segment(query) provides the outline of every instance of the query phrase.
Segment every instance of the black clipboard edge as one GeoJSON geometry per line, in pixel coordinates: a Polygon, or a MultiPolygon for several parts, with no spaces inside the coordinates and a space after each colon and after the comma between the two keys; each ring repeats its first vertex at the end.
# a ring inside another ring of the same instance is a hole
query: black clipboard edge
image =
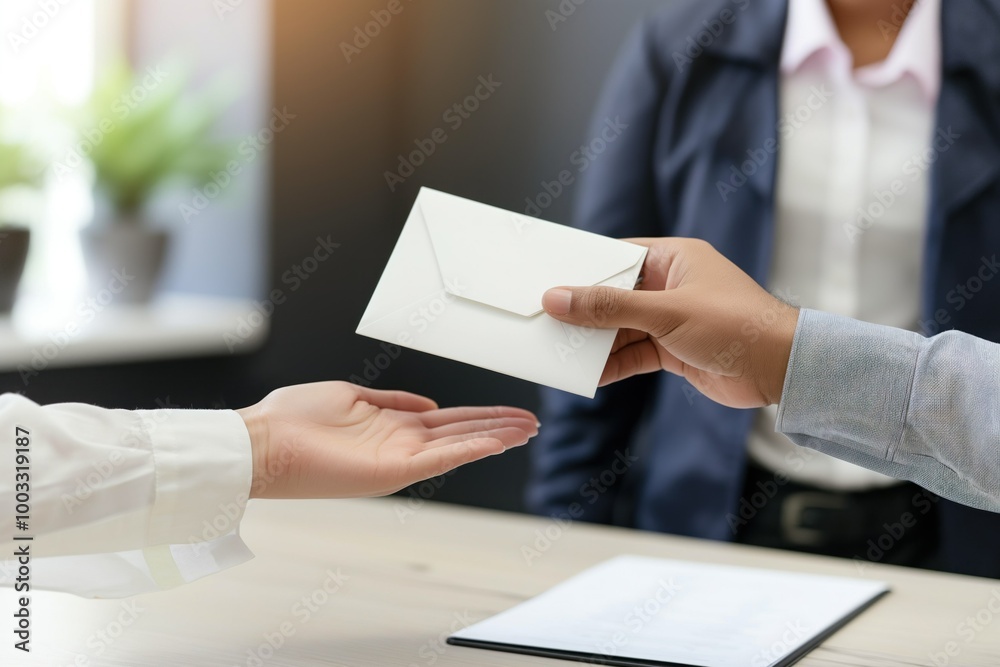
{"type": "MultiPolygon", "coordinates": [[[[518,654],[531,656],[558,659],[611,667],[701,667],[680,663],[656,661],[561,650],[452,637],[448,637],[446,643],[450,645],[518,654]]],[[[890,592],[887,588],[850,612],[818,634],[793,653],[774,665],[774,667],[789,667],[800,660],[834,634],[890,592]]]]}
{"type": "Polygon", "coordinates": [[[551,649],[450,637],[445,641],[451,645],[482,649],[540,657],[551,658],[612,667],[698,667],[679,663],[672,663],[634,659],[564,650],[551,649]]]}
{"type": "Polygon", "coordinates": [[[816,648],[822,643],[888,594],[892,590],[887,588],[850,612],[794,652],[778,663],[773,667],[789,667],[799,661],[807,654],[816,648]]]}

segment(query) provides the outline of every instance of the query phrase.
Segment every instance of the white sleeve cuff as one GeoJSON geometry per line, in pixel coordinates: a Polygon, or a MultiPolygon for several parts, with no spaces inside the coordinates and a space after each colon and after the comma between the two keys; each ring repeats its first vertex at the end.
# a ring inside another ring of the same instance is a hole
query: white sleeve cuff
{"type": "Polygon", "coordinates": [[[242,418],[234,411],[157,410],[137,412],[153,445],[152,449],[155,461],[155,497],[148,524],[147,545],[176,545],[206,542],[235,531],[243,516],[249,496],[252,479],[252,459],[250,437],[242,418]]]}

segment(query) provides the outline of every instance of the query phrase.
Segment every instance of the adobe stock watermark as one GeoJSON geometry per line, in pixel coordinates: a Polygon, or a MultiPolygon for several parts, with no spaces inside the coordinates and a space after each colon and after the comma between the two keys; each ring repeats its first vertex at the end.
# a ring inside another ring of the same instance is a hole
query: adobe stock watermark
{"type": "MultiPolygon", "coordinates": [[[[685,48],[681,51],[674,51],[672,57],[679,73],[683,73],[685,68],[690,66],[698,58],[726,31],[727,27],[735,22],[738,14],[733,9],[725,8],[719,12],[717,17],[703,21],[701,29],[695,34],[687,37],[685,48]]],[[[742,12],[750,6],[752,0],[731,0],[737,11],[742,12]]]]}
{"type": "Polygon", "coordinates": [[[882,524],[884,532],[878,536],[868,540],[864,558],[856,554],[852,559],[860,574],[864,574],[866,570],[874,564],[882,561],[899,543],[908,532],[915,527],[922,518],[929,514],[940,499],[936,494],[926,490],[921,490],[913,495],[911,499],[911,505],[914,511],[906,511],[901,514],[896,522],[882,524]]]}
{"type": "Polygon", "coordinates": [[[107,285],[80,303],[77,308],[76,317],[67,322],[61,329],[47,333],[49,342],[32,348],[30,362],[18,364],[17,370],[23,383],[27,387],[32,379],[44,371],[81,332],[85,326],[93,321],[113,303],[115,299],[135,277],[124,266],[119,270],[114,270],[107,285]]]}
{"type": "Polygon", "coordinates": [[[921,334],[925,336],[933,336],[940,332],[944,326],[950,323],[952,319],[952,312],[958,312],[964,309],[1000,272],[1000,263],[997,259],[997,255],[993,253],[990,257],[982,256],[978,269],[963,282],[955,285],[946,295],[945,300],[950,308],[938,308],[930,319],[920,321],[918,325],[921,334]]]}
{"type": "Polygon", "coordinates": [[[348,64],[352,63],[358,56],[381,36],[384,30],[388,28],[395,18],[404,12],[406,5],[414,0],[390,0],[383,9],[370,10],[371,20],[355,27],[353,33],[351,41],[341,41],[340,48],[348,64]]]}
{"type": "MultiPolygon", "coordinates": [[[[428,500],[431,500],[434,496],[457,471],[457,469],[453,469],[443,474],[426,480],[421,483],[409,486],[405,491],[407,497],[398,499],[394,506],[395,514],[401,525],[404,525],[422,509],[428,500]]],[[[495,416],[487,420],[481,430],[485,432],[498,428],[502,425],[502,420],[495,416]]]]}
{"type": "Polygon", "coordinates": [[[557,31],[561,25],[570,20],[576,13],[581,6],[587,3],[587,0],[559,0],[555,9],[550,8],[545,11],[545,17],[552,32],[557,31]]]}
{"type": "Polygon", "coordinates": [[[331,235],[324,237],[316,237],[316,245],[310,253],[282,273],[280,280],[286,288],[273,288],[266,299],[254,302],[254,308],[249,314],[239,317],[233,329],[223,334],[223,339],[230,353],[234,353],[237,348],[253,336],[254,332],[271,319],[277,307],[285,303],[289,295],[299,290],[342,245],[332,241],[331,235]]]}
{"type": "Polygon", "coordinates": [[[915,154],[906,160],[900,168],[901,176],[893,180],[887,188],[874,191],[870,202],[865,206],[858,208],[854,221],[844,225],[844,232],[853,244],[867,231],[887,214],[898,200],[908,192],[910,185],[919,181],[943,153],[947,152],[961,136],[949,127],[945,129],[939,127],[929,145],[922,153],[915,154]]]}
{"type": "Polygon", "coordinates": [[[73,661],[65,667],[89,667],[93,664],[101,664],[95,660],[102,656],[127,630],[133,626],[146,609],[142,607],[134,600],[124,600],[119,603],[119,612],[101,629],[97,630],[89,635],[83,644],[89,653],[78,653],[73,661]]]}
{"type": "Polygon", "coordinates": [[[806,448],[799,448],[784,455],[782,468],[774,472],[771,480],[757,481],[755,490],[747,496],[742,494],[737,505],[736,513],[730,512],[726,514],[726,521],[734,538],[738,534],[740,529],[755,519],[757,515],[777,494],[779,489],[789,482],[792,475],[802,470],[808,462],[816,456],[816,452],[806,448]]]}
{"type": "MultiPolygon", "coordinates": [[[[589,325],[575,325],[566,327],[567,334],[564,341],[558,341],[553,344],[555,353],[561,363],[576,363],[576,356],[599,331],[605,331],[602,327],[607,320],[608,314],[604,309],[597,309],[595,320],[589,325]]],[[[609,284],[601,284],[600,286],[618,289],[631,290],[635,288],[635,284],[624,276],[618,276],[609,284]]]]}
{"type": "Polygon", "coordinates": [[[425,642],[418,648],[417,653],[420,662],[410,662],[408,667],[431,667],[448,651],[447,637],[472,625],[476,620],[472,618],[469,611],[466,610],[460,613],[455,613],[449,627],[425,642]]]}
{"type": "Polygon", "coordinates": [[[561,171],[554,180],[541,182],[541,189],[535,196],[526,198],[525,214],[534,217],[541,217],[542,213],[553,205],[576,181],[578,177],[589,169],[595,161],[607,151],[609,146],[617,141],[630,126],[622,121],[619,115],[613,119],[607,118],[596,136],[573,152],[569,158],[569,166],[561,171]]]}
{"type": "Polygon", "coordinates": [[[309,594],[304,595],[291,606],[283,621],[272,632],[266,632],[261,635],[262,640],[257,646],[247,649],[245,661],[232,667],[263,667],[297,633],[298,629],[306,624],[339,592],[344,588],[351,578],[338,567],[334,570],[326,569],[324,581],[309,594]]]}
{"type": "Polygon", "coordinates": [[[227,15],[236,11],[244,5],[244,0],[212,0],[212,7],[219,21],[225,21],[227,15]]]}
{"type": "Polygon", "coordinates": [[[468,290],[457,278],[447,278],[443,281],[446,287],[433,297],[412,308],[406,321],[408,326],[396,334],[395,340],[396,344],[385,342],[380,343],[381,352],[364,359],[360,373],[350,374],[349,381],[355,384],[368,387],[372,386],[402,353],[401,347],[409,347],[413,342],[415,337],[424,333],[447,312],[450,306],[468,290]]]}
{"type": "Polygon", "coordinates": [[[945,667],[952,664],[952,660],[958,657],[966,646],[972,643],[978,635],[987,630],[1000,614],[1000,588],[993,588],[982,607],[957,624],[954,631],[957,638],[946,642],[941,651],[932,652],[928,654],[931,664],[937,667],[945,667]],[[959,642],[960,638],[964,644],[959,642]]]}
{"type": "Polygon", "coordinates": [[[793,648],[799,645],[802,641],[810,636],[810,630],[799,621],[792,622],[788,621],[785,625],[780,634],[770,646],[761,650],[751,658],[750,667],[766,667],[773,664],[788,653],[793,648]]]}
{"type": "MultiPolygon", "coordinates": [[[[616,657],[632,638],[640,635],[651,621],[655,619],[676,597],[682,590],[672,577],[665,579],[661,578],[657,582],[657,587],[653,593],[641,603],[635,605],[622,619],[622,626],[629,631],[620,630],[614,633],[608,640],[599,642],[595,646],[596,654],[602,658],[616,657]]],[[[603,664],[605,660],[597,659],[596,664],[603,664]]]]}
{"type": "MultiPolygon", "coordinates": [[[[76,485],[71,493],[63,493],[60,498],[66,512],[71,515],[111,478],[115,471],[125,462],[126,458],[121,448],[111,448],[108,456],[98,461],[89,462],[91,470],[84,475],[78,475],[74,481],[76,485]]],[[[131,425],[121,439],[121,447],[129,449],[141,449],[149,443],[152,435],[169,417],[163,410],[180,409],[181,406],[171,404],[169,396],[164,399],[155,399],[157,409],[152,411],[139,411],[135,413],[138,423],[131,425]]]]}
{"type": "Polygon", "coordinates": [[[297,115],[289,112],[286,106],[279,111],[276,107],[272,109],[271,117],[266,125],[253,134],[246,136],[238,146],[235,154],[221,170],[209,174],[208,182],[201,186],[193,188],[190,200],[179,203],[178,210],[181,217],[186,224],[203,213],[219,196],[229,188],[236,178],[242,174],[245,167],[253,163],[275,141],[277,136],[287,129],[297,115]]]}
{"type": "Polygon", "coordinates": [[[773,290],[771,293],[778,303],[768,309],[757,312],[740,327],[741,338],[732,341],[726,349],[714,355],[712,364],[705,370],[709,372],[723,374],[735,367],[738,361],[748,354],[752,346],[759,342],[764,335],[773,329],[775,325],[788,310],[792,304],[800,302],[800,297],[787,288],[773,290]]]}
{"type": "Polygon", "coordinates": [[[266,470],[255,470],[249,493],[240,493],[228,502],[221,503],[217,506],[218,511],[211,520],[207,519],[203,521],[200,533],[190,535],[187,540],[194,554],[201,555],[207,551],[209,543],[234,531],[239,525],[250,497],[260,497],[268,487],[285,474],[302,453],[304,447],[297,443],[280,450],[277,456],[267,461],[266,470]]]}
{"type": "Polygon", "coordinates": [[[592,506],[606,493],[617,484],[640,459],[630,453],[630,447],[615,452],[612,463],[599,473],[593,476],[578,489],[579,500],[569,504],[563,513],[549,517],[549,524],[542,528],[535,529],[531,543],[522,545],[519,550],[526,565],[532,566],[535,561],[550,550],[566,533],[572,526],[574,522],[581,519],[585,514],[585,505],[592,506]]]}
{"type": "Polygon", "coordinates": [[[469,119],[502,87],[503,83],[497,80],[492,73],[478,77],[476,86],[470,94],[447,108],[441,116],[444,127],[437,127],[425,137],[414,140],[414,149],[405,154],[399,154],[395,171],[385,170],[384,176],[388,189],[393,193],[436,153],[439,147],[447,142],[451,136],[448,132],[457,133],[469,119]]]}
{"type": "Polygon", "coordinates": [[[38,0],[35,4],[36,9],[30,13],[22,17],[20,24],[16,29],[8,31],[7,38],[13,53],[17,55],[47,28],[61,13],[64,7],[70,4],[71,0],[38,0]]]}
{"type": "Polygon", "coordinates": [[[448,479],[456,473],[458,469],[453,469],[442,475],[425,480],[418,485],[409,486],[406,490],[406,498],[396,502],[394,508],[395,513],[401,525],[405,525],[410,519],[414,517],[417,513],[445,484],[448,479]]]}
{"type": "MultiPolygon", "coordinates": [[[[777,306],[755,314],[753,318],[745,321],[741,328],[742,339],[732,342],[728,348],[717,354],[713,361],[712,366],[705,370],[711,372],[722,372],[734,366],[736,362],[748,352],[750,345],[756,344],[765,333],[772,329],[782,313],[783,306],[777,306]]],[[[771,295],[789,307],[798,307],[801,298],[788,288],[771,290],[771,295]]],[[[681,389],[689,405],[694,406],[696,399],[701,398],[708,400],[691,382],[685,379],[681,389]]]]}
{"type": "Polygon", "coordinates": [[[109,115],[98,120],[92,127],[82,130],[80,140],[69,148],[61,159],[53,163],[51,169],[54,176],[61,182],[86,162],[91,153],[131,115],[135,110],[143,105],[160,85],[170,76],[170,72],[159,65],[146,68],[144,76],[129,90],[116,98],[109,107],[109,115]]]}
{"type": "Polygon", "coordinates": [[[910,12],[919,4],[920,0],[904,0],[904,2],[892,5],[892,11],[888,20],[884,19],[879,19],[876,24],[884,40],[888,40],[898,35],[910,12]]]}
{"type": "Polygon", "coordinates": [[[734,164],[730,166],[728,180],[716,180],[716,188],[723,202],[727,202],[730,196],[739,191],[758,170],[763,168],[776,154],[780,147],[779,137],[783,141],[790,139],[800,128],[811,120],[814,116],[835,94],[824,85],[811,87],[804,101],[794,109],[783,114],[775,126],[775,136],[768,137],[760,147],[748,148],[746,152],[748,159],[738,165],[734,164]]]}

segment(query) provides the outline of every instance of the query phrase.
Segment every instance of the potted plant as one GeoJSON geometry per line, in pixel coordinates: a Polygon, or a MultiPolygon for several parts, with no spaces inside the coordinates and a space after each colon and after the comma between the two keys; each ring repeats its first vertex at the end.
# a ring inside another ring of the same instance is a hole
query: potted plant
{"type": "MultiPolygon", "coordinates": [[[[7,314],[11,312],[26,262],[30,238],[30,231],[25,220],[12,219],[4,207],[0,206],[0,314],[7,314]]],[[[0,199],[18,187],[32,188],[41,184],[43,173],[43,164],[31,146],[16,139],[0,135],[0,199]]]]}
{"type": "Polygon", "coordinates": [[[227,103],[217,94],[194,95],[187,91],[185,77],[153,68],[137,73],[123,63],[111,68],[98,84],[84,109],[78,131],[79,145],[88,156],[94,172],[95,216],[92,224],[82,230],[82,249],[92,289],[103,288],[117,271],[129,277],[117,300],[124,303],[146,303],[153,297],[167,255],[171,233],[154,219],[148,207],[154,196],[170,186],[201,188],[233,158],[230,145],[213,140],[212,133],[227,103]]]}

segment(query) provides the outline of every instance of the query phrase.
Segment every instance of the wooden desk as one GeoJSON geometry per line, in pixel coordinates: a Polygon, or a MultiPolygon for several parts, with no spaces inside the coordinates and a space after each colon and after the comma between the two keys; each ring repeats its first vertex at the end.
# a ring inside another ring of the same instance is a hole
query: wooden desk
{"type": "Polygon", "coordinates": [[[61,594],[35,593],[31,659],[11,649],[12,591],[0,593],[4,621],[1,665],[199,665],[246,666],[335,665],[355,667],[419,667],[527,665],[558,667],[573,663],[448,646],[443,641],[451,630],[501,611],[604,559],[624,553],[887,580],[894,591],[800,662],[801,666],[904,666],[937,664],[1000,666],[1000,581],[938,574],[879,565],[860,568],[853,562],[580,524],[562,525],[549,520],[427,503],[411,512],[403,499],[382,500],[253,502],[242,527],[245,540],[258,556],[252,562],[171,591],[124,601],[88,601],[61,594]],[[530,564],[521,547],[537,551],[530,564]],[[965,618],[979,614],[978,631],[965,618]],[[957,656],[944,656],[948,643],[957,656]]]}

